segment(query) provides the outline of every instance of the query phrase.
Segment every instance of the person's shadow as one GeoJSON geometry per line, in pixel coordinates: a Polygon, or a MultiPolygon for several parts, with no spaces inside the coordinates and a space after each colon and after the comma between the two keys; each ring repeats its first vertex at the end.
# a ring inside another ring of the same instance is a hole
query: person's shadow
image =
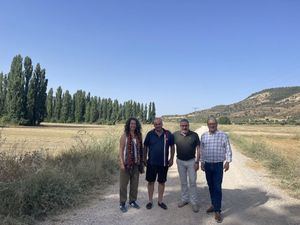
{"type": "MultiPolygon", "coordinates": [[[[267,225],[300,225],[300,204],[291,205],[282,201],[285,201],[277,196],[273,195],[256,188],[247,188],[245,189],[223,189],[222,213],[223,215],[225,224],[232,224],[267,225]]],[[[202,204],[210,205],[209,191],[207,187],[199,188],[199,192],[200,196],[206,196],[206,198],[202,200],[202,204]]]]}

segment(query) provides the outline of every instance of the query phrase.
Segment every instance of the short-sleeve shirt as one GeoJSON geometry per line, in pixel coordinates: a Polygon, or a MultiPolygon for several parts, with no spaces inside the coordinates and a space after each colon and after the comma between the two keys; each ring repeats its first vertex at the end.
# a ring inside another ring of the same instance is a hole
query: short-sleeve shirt
{"type": "Polygon", "coordinates": [[[183,135],[180,131],[176,131],[174,134],[174,142],[176,146],[177,158],[185,161],[195,158],[196,148],[199,144],[200,146],[200,142],[198,134],[192,131],[190,131],[185,135],[183,135]]]}
{"type": "Polygon", "coordinates": [[[159,136],[155,131],[154,129],[147,133],[144,143],[144,147],[148,147],[148,159],[147,163],[151,165],[166,166],[168,166],[169,148],[174,145],[174,138],[172,134],[172,133],[167,130],[163,129],[163,133],[159,136]]]}

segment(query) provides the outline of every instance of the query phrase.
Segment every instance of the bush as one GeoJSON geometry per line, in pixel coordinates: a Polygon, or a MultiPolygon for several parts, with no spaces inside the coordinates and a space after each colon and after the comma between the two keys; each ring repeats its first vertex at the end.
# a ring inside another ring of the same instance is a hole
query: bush
{"type": "Polygon", "coordinates": [[[93,140],[86,141],[82,140],[74,147],[58,156],[54,157],[42,152],[38,152],[28,153],[21,156],[12,155],[1,153],[0,158],[0,217],[4,218],[5,224],[19,224],[28,223],[34,219],[40,219],[60,209],[70,207],[76,205],[81,196],[80,194],[85,193],[95,186],[98,185],[104,186],[112,181],[111,175],[115,173],[117,168],[116,140],[112,138],[108,138],[107,140],[100,142],[93,140]]]}
{"type": "Polygon", "coordinates": [[[218,123],[221,124],[231,124],[231,122],[229,118],[224,116],[225,117],[221,117],[218,119],[218,123]]]}

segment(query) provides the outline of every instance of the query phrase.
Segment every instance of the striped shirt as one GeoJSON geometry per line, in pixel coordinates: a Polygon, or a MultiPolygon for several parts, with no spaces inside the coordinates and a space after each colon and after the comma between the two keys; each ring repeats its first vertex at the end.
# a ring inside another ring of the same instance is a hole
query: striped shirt
{"type": "Polygon", "coordinates": [[[217,131],[213,133],[205,132],[201,137],[201,145],[200,143],[201,151],[201,162],[207,162],[211,163],[222,162],[226,160],[227,162],[231,162],[232,160],[232,152],[228,136],[224,132],[220,131],[217,130],[217,131]]]}

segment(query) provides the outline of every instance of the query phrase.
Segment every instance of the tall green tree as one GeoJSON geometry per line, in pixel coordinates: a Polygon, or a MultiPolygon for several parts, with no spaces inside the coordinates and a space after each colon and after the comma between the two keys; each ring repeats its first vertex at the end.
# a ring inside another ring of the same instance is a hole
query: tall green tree
{"type": "Polygon", "coordinates": [[[92,97],[91,99],[90,114],[90,122],[93,123],[97,121],[99,117],[98,106],[97,107],[98,100],[97,102],[97,97],[92,97]]]}
{"type": "Polygon", "coordinates": [[[144,114],[143,116],[144,110],[144,104],[142,104],[144,103],[140,104],[139,111],[139,115],[138,116],[143,123],[144,121],[144,114]]]}
{"type": "Polygon", "coordinates": [[[156,109],[155,104],[156,103],[152,102],[151,115],[151,123],[155,121],[154,120],[156,116],[156,109]]]}
{"type": "Polygon", "coordinates": [[[22,59],[21,55],[16,55],[13,59],[8,77],[8,81],[7,102],[7,111],[8,117],[12,120],[16,122],[19,122],[21,118],[22,112],[23,100],[22,102],[23,97],[23,93],[22,66],[22,59]]]}
{"type": "Polygon", "coordinates": [[[112,120],[113,105],[113,103],[110,97],[109,99],[108,97],[107,102],[107,114],[106,112],[107,116],[106,121],[111,122],[112,120]]]}
{"type": "Polygon", "coordinates": [[[148,116],[147,118],[148,111],[148,107],[146,103],[145,105],[143,115],[143,121],[146,122],[148,121],[148,116]]]}
{"type": "Polygon", "coordinates": [[[24,89],[22,103],[23,104],[22,109],[22,117],[26,120],[30,119],[29,118],[27,106],[27,101],[29,89],[30,79],[31,81],[33,71],[33,67],[31,59],[27,56],[26,56],[24,60],[24,66],[23,77],[22,77],[24,85],[24,89]]]}
{"type": "Polygon", "coordinates": [[[51,89],[48,91],[46,103],[47,107],[47,119],[48,121],[52,121],[54,116],[54,101],[53,92],[53,88],[49,88],[51,89]]]}
{"type": "Polygon", "coordinates": [[[148,117],[147,122],[150,123],[152,122],[152,102],[149,103],[148,113],[148,117]]]}
{"type": "Polygon", "coordinates": [[[62,92],[63,92],[61,87],[60,85],[57,89],[55,99],[55,109],[54,111],[55,115],[55,119],[56,121],[60,121],[61,116],[62,104],[62,92]]]}
{"type": "Polygon", "coordinates": [[[67,89],[63,95],[62,102],[62,106],[61,117],[60,121],[66,123],[70,121],[71,121],[72,115],[71,116],[72,106],[72,97],[67,89]]]}
{"type": "Polygon", "coordinates": [[[44,70],[46,69],[41,69],[40,65],[38,62],[34,71],[32,79],[30,80],[27,98],[27,113],[28,123],[31,125],[39,125],[44,119],[47,113],[46,104],[47,92],[46,94],[48,81],[45,76],[46,71],[44,70]]]}
{"type": "Polygon", "coordinates": [[[75,105],[75,122],[80,122],[78,123],[84,122],[85,106],[85,92],[81,90],[78,90],[75,95],[74,97],[75,105]]]}
{"type": "Polygon", "coordinates": [[[102,98],[101,105],[101,116],[100,120],[102,123],[106,121],[107,117],[107,100],[105,97],[103,100],[102,98]]]}
{"type": "Polygon", "coordinates": [[[37,117],[34,125],[39,125],[44,119],[47,113],[46,105],[47,91],[48,79],[46,79],[46,71],[45,69],[41,69],[39,62],[36,66],[35,71],[38,77],[37,96],[37,105],[36,113],[37,117]]]}
{"type": "Polygon", "coordinates": [[[0,117],[4,115],[5,114],[6,102],[7,85],[7,77],[2,73],[0,73],[0,117]]]}
{"type": "Polygon", "coordinates": [[[85,113],[84,118],[86,123],[90,123],[91,106],[91,101],[90,92],[89,92],[86,97],[85,108],[85,113]]]}
{"type": "Polygon", "coordinates": [[[112,107],[112,114],[111,119],[112,123],[115,123],[120,120],[119,115],[119,105],[118,100],[114,100],[112,107]]]}

